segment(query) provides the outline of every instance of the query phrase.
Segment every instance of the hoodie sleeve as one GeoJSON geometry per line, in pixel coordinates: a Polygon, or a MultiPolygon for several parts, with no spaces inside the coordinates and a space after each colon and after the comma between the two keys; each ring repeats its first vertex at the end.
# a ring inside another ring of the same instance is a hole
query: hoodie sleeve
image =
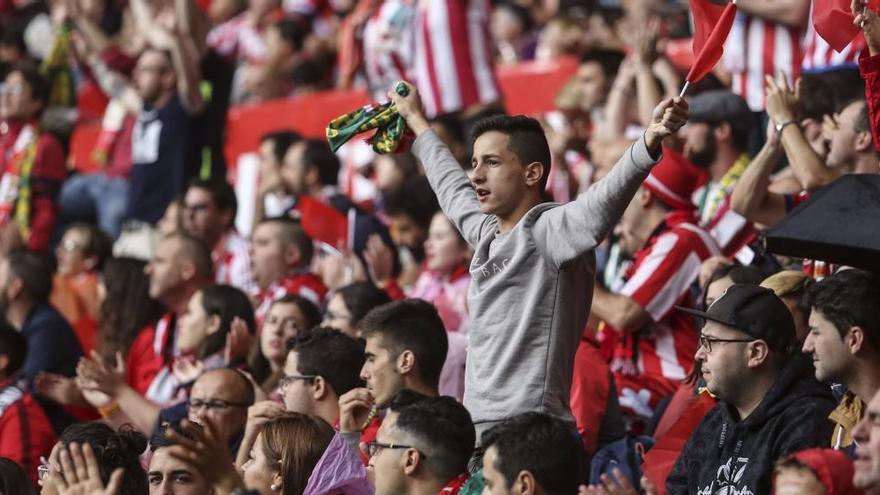
{"type": "Polygon", "coordinates": [[[688,477],[689,472],[698,472],[698,470],[692,470],[692,462],[694,446],[694,440],[699,432],[699,427],[691,436],[686,443],[666,480],[666,491],[668,495],[688,495],[688,477]]]}
{"type": "Polygon", "coordinates": [[[828,447],[830,438],[834,428],[834,423],[828,419],[828,415],[833,407],[833,402],[826,400],[817,400],[812,396],[801,402],[797,407],[792,407],[790,412],[781,423],[780,429],[775,435],[775,445],[773,445],[773,459],[779,459],[791,453],[801,450],[818,447],[828,447]]]}

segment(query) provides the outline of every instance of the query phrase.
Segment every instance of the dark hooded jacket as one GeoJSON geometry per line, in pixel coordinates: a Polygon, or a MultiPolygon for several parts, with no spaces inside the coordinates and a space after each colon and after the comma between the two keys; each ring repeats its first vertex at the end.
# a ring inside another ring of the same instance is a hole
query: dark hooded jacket
{"type": "Polygon", "coordinates": [[[813,375],[813,368],[808,356],[800,354],[791,360],[756,409],[744,420],[740,421],[736,409],[723,401],[705,417],[687,442],[666,482],[668,495],[767,495],[771,493],[773,463],[789,454],[807,448],[825,446],[834,426],[827,418],[835,403],[829,387],[816,381],[813,375]]]}

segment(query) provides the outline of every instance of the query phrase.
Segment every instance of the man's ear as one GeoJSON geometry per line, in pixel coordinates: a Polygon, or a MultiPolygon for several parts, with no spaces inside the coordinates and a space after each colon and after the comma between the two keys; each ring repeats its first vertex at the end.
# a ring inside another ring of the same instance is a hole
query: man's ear
{"type": "Polygon", "coordinates": [[[22,279],[18,277],[14,277],[10,282],[6,290],[8,291],[8,297],[9,301],[17,299],[20,295],[21,296],[24,290],[24,285],[22,279]]]}
{"type": "Polygon", "coordinates": [[[220,316],[216,314],[209,316],[207,324],[207,335],[211,335],[219,331],[221,326],[222,320],[220,316]]]}
{"type": "Polygon", "coordinates": [[[717,141],[722,142],[727,142],[732,141],[733,137],[732,129],[729,123],[724,122],[714,127],[713,132],[715,137],[717,141]]]}
{"type": "Polygon", "coordinates": [[[535,495],[537,492],[537,482],[531,472],[524,470],[518,473],[511,487],[513,493],[520,495],[535,495]]]}
{"type": "Polygon", "coordinates": [[[406,351],[401,352],[397,359],[397,367],[399,374],[403,375],[407,374],[411,372],[415,369],[416,361],[415,356],[413,352],[409,350],[404,350],[406,351]]]}
{"type": "Polygon", "coordinates": [[[3,373],[0,376],[5,375],[10,362],[10,361],[9,357],[5,354],[0,354],[0,373],[3,373]]]}
{"type": "Polygon", "coordinates": [[[312,396],[315,401],[321,400],[329,393],[328,384],[325,379],[321,376],[317,376],[313,381],[314,388],[313,389],[312,396]]]}
{"type": "Polygon", "coordinates": [[[871,134],[869,131],[864,131],[857,133],[854,147],[857,152],[865,152],[866,150],[873,149],[873,142],[871,134]]]}
{"type": "Polygon", "coordinates": [[[286,266],[297,266],[301,263],[302,259],[302,254],[299,248],[293,242],[284,247],[283,253],[284,261],[286,266]]]}
{"type": "Polygon", "coordinates": [[[408,475],[413,475],[418,468],[421,462],[422,457],[416,449],[410,448],[405,453],[402,457],[403,469],[404,473],[408,475]]]}
{"type": "Polygon", "coordinates": [[[525,180],[528,187],[536,186],[540,184],[542,179],[545,175],[545,166],[538,162],[533,162],[525,166],[525,180]]]}
{"type": "Polygon", "coordinates": [[[769,356],[770,350],[768,344],[762,340],[756,340],[747,344],[748,359],[747,364],[749,368],[756,368],[766,361],[769,356]]]}
{"type": "Polygon", "coordinates": [[[650,190],[642,186],[639,191],[638,201],[642,209],[648,209],[653,202],[653,195],[650,190]]]}
{"type": "Polygon", "coordinates": [[[858,326],[854,326],[849,329],[844,342],[848,349],[851,355],[855,355],[864,349],[867,344],[866,337],[864,329],[858,326]]]}

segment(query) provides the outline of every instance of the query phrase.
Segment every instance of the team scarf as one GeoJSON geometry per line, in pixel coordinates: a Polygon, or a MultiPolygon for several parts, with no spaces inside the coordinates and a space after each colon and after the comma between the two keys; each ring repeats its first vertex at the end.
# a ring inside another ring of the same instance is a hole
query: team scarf
{"type": "Polygon", "coordinates": [[[732,190],[750,163],[750,159],[748,155],[744,153],[736,160],[731,168],[724,175],[719,182],[719,186],[709,198],[709,192],[710,188],[708,184],[705,187],[702,197],[698,203],[701,218],[706,222],[711,222],[717,212],[727,196],[732,190]]]}
{"type": "Polygon", "coordinates": [[[50,92],[47,107],[75,107],[77,99],[75,81],[71,68],[70,59],[72,52],[72,43],[71,39],[72,25],[69,21],[64,23],[58,28],[48,55],[40,66],[40,71],[50,84],[50,92]]]}
{"type": "Polygon", "coordinates": [[[32,201],[32,174],[35,162],[39,133],[39,127],[35,124],[27,124],[21,129],[12,149],[7,153],[6,162],[6,168],[0,181],[0,225],[13,218],[18,226],[22,239],[28,239],[30,232],[30,221],[32,201]]]}
{"type": "MultiPolygon", "coordinates": [[[[393,102],[389,102],[381,105],[370,104],[334,119],[329,123],[326,129],[326,135],[331,149],[335,152],[344,144],[357,135],[368,131],[375,130],[374,134],[366,140],[377,154],[395,153],[405,151],[413,140],[412,132],[408,131],[404,118],[400,116],[393,102]]],[[[405,97],[408,93],[407,87],[399,82],[394,90],[400,95],[405,97]]]]}

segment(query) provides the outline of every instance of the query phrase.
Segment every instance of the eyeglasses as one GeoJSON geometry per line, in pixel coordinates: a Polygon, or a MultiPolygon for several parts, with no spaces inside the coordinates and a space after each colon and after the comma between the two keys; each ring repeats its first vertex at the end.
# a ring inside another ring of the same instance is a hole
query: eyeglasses
{"type": "Polygon", "coordinates": [[[184,203],[183,208],[184,211],[191,211],[197,213],[207,210],[211,207],[211,203],[202,203],[188,204],[184,203]]]}
{"type": "Polygon", "coordinates": [[[204,400],[200,399],[190,399],[187,403],[189,410],[197,410],[201,408],[204,408],[208,410],[219,410],[234,407],[248,407],[252,404],[233,402],[217,399],[204,400]]]}
{"type": "Polygon", "coordinates": [[[704,335],[700,335],[699,338],[700,347],[705,349],[708,353],[712,353],[712,343],[733,343],[738,342],[742,343],[753,342],[759,339],[722,339],[704,335]]]}
{"type": "Polygon", "coordinates": [[[50,472],[54,470],[60,474],[63,472],[59,469],[57,469],[50,465],[48,460],[45,456],[40,456],[40,465],[37,466],[38,480],[43,481],[47,478],[50,472]]]}
{"type": "Polygon", "coordinates": [[[279,379],[279,384],[280,388],[285,388],[293,382],[297,380],[313,380],[319,376],[317,375],[291,375],[285,374],[279,379]]]}
{"type": "Polygon", "coordinates": [[[20,83],[13,83],[9,84],[5,83],[0,83],[0,93],[7,93],[16,96],[22,94],[24,90],[24,86],[20,83]]]}
{"type": "Polygon", "coordinates": [[[68,239],[62,241],[59,246],[65,252],[70,253],[82,248],[83,247],[72,240],[68,239]]]}
{"type": "MultiPolygon", "coordinates": [[[[412,448],[415,449],[415,447],[401,444],[385,443],[374,441],[370,441],[365,444],[366,448],[366,453],[369,458],[371,458],[378,454],[382,449],[408,449],[412,448]]],[[[417,449],[416,450],[422,458],[427,459],[426,455],[417,449]]]]}

